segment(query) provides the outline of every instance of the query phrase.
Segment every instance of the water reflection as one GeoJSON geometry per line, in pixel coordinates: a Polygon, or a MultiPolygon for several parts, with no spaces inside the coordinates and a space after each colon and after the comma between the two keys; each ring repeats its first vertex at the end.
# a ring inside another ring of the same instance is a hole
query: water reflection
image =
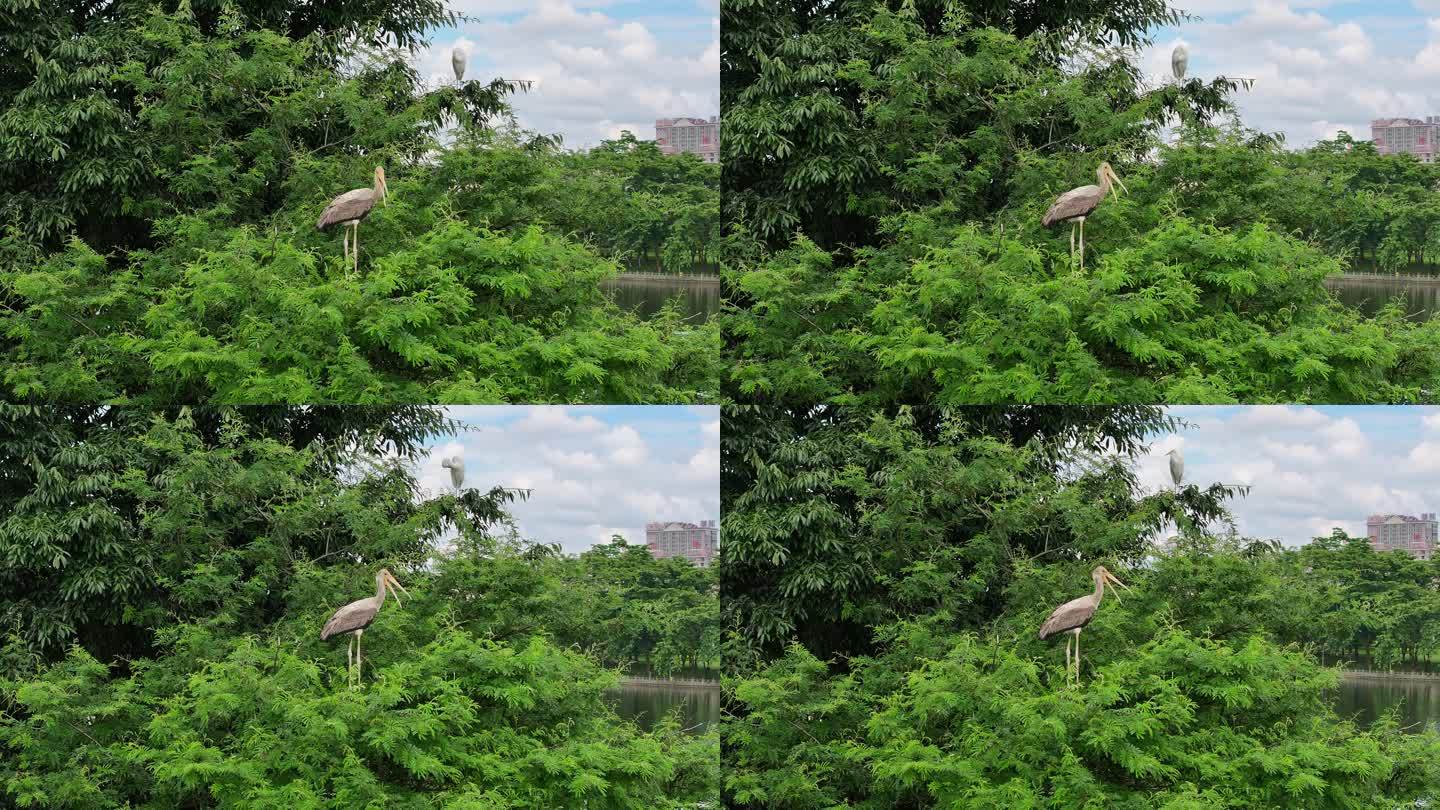
{"type": "Polygon", "coordinates": [[[615,702],[616,711],[623,718],[632,720],[641,728],[647,730],[653,727],[658,720],[679,707],[682,719],[682,727],[696,733],[708,731],[719,720],[720,704],[720,690],[718,680],[705,684],[678,682],[671,684],[661,684],[626,682],[619,688],[610,693],[615,702]]]}
{"type": "Polygon", "coordinates": [[[1440,679],[1364,678],[1342,675],[1342,681],[1335,697],[1335,709],[1341,716],[1354,719],[1361,728],[1366,727],[1382,714],[1398,706],[1401,726],[1409,731],[1417,733],[1425,728],[1440,730],[1440,679]]]}
{"type": "Polygon", "coordinates": [[[1440,308],[1440,279],[1409,276],[1390,277],[1378,276],[1345,275],[1332,277],[1326,280],[1326,286],[1334,292],[1343,304],[1357,309],[1366,315],[1373,315],[1382,307],[1397,296],[1401,296],[1404,310],[1410,318],[1421,321],[1430,319],[1440,308]]]}
{"type": "Polygon", "coordinates": [[[720,299],[719,276],[681,276],[669,278],[623,274],[615,279],[602,283],[602,288],[608,291],[621,308],[639,312],[640,316],[647,318],[657,313],[668,300],[679,296],[685,315],[695,315],[694,322],[702,322],[718,312],[720,299]]]}

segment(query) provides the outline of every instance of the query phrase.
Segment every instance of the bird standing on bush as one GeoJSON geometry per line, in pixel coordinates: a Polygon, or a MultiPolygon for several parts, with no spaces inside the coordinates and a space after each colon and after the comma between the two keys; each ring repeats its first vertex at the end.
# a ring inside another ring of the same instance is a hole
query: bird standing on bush
{"type": "MultiPolygon", "coordinates": [[[[1069,601],[1056,608],[1040,629],[1039,638],[1043,640],[1058,633],[1065,633],[1073,637],[1074,650],[1073,657],[1073,675],[1077,685],[1080,677],[1079,658],[1079,637],[1081,629],[1090,622],[1102,599],[1106,582],[1110,582],[1121,588],[1129,589],[1103,566],[1098,566],[1091,572],[1095,583],[1095,590],[1092,594],[1069,601]]],[[[1067,668],[1067,678],[1071,671],[1071,640],[1067,638],[1066,644],[1067,668]]],[[[1120,599],[1117,591],[1116,600],[1120,599]]]]}
{"type": "Polygon", "coordinates": [[[1128,193],[1128,190],[1108,162],[1102,162],[1097,170],[1097,184],[1078,187],[1059,196],[1042,219],[1042,226],[1048,227],[1061,222],[1072,222],[1071,255],[1073,260],[1076,250],[1076,225],[1079,230],[1080,271],[1084,271],[1084,222],[1087,216],[1094,211],[1110,192],[1118,198],[1120,192],[1114,191],[1113,184],[1117,184],[1128,193]]]}
{"type": "MultiPolygon", "coordinates": [[[[347,649],[349,683],[352,689],[359,688],[363,663],[361,655],[361,638],[364,629],[372,623],[384,601],[388,588],[395,588],[409,596],[408,592],[404,589],[387,569],[383,568],[376,573],[376,596],[369,598],[357,600],[337,610],[327,622],[322,630],[320,637],[323,641],[341,633],[350,633],[352,644],[347,649]]],[[[397,604],[403,605],[399,598],[399,593],[394,593],[397,604]]]]}
{"type": "Polygon", "coordinates": [[[351,190],[333,199],[326,208],[317,222],[317,229],[324,231],[337,224],[345,228],[345,252],[347,261],[351,261],[351,247],[353,243],[353,266],[358,269],[358,226],[360,221],[368,217],[377,202],[385,202],[389,194],[383,167],[375,167],[373,188],[364,188],[351,190]],[[349,238],[353,230],[353,239],[349,238]]]}

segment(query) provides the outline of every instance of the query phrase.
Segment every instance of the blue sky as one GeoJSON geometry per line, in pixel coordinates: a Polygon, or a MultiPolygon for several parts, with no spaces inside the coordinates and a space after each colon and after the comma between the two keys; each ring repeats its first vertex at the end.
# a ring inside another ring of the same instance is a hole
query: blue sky
{"type": "Polygon", "coordinates": [[[649,520],[696,521],[719,518],[719,414],[714,406],[476,406],[447,408],[447,414],[463,422],[467,428],[455,437],[439,437],[430,443],[431,453],[418,470],[421,486],[433,492],[449,490],[449,471],[440,466],[440,459],[459,454],[465,459],[466,487],[487,490],[496,485],[533,489],[531,499],[512,508],[523,537],[539,541],[560,543],[566,551],[579,552],[618,533],[632,542],[643,542],[644,524],[649,520]]]}
{"type": "Polygon", "coordinates": [[[1169,55],[1174,45],[1182,40],[1190,50],[1190,75],[1209,79],[1219,75],[1256,77],[1254,89],[1235,95],[1245,124],[1264,131],[1285,133],[1290,147],[1303,147],[1344,129],[1362,140],[1369,137],[1369,120],[1380,117],[1418,117],[1440,113],[1440,96],[1434,80],[1440,73],[1440,0],[1385,0],[1363,3],[1320,0],[1175,0],[1174,5],[1201,18],[1155,32],[1155,46],[1143,53],[1141,63],[1154,82],[1169,81],[1169,55]]]}
{"type": "Polygon", "coordinates": [[[1246,535],[1280,539],[1288,545],[1298,545],[1337,526],[1353,534],[1364,534],[1366,516],[1375,513],[1440,511],[1440,409],[1414,406],[1398,407],[1339,406],[1329,407],[1254,406],[1250,407],[1174,407],[1166,410],[1192,424],[1177,433],[1157,437],[1138,465],[1142,484],[1152,490],[1171,487],[1165,453],[1178,445],[1186,458],[1186,482],[1204,486],[1217,482],[1251,485],[1250,494],[1231,503],[1239,531],[1246,535]]]}
{"type": "Polygon", "coordinates": [[[534,80],[538,84],[528,93],[514,96],[513,103],[520,126],[547,134],[560,134],[569,148],[590,147],[627,129],[642,138],[654,138],[654,119],[681,116],[706,117],[718,114],[719,52],[718,0],[505,0],[451,0],[451,7],[471,19],[460,26],[431,32],[431,47],[416,55],[417,67],[434,83],[453,81],[449,54],[457,44],[468,54],[466,77],[487,80],[497,76],[534,80]]]}

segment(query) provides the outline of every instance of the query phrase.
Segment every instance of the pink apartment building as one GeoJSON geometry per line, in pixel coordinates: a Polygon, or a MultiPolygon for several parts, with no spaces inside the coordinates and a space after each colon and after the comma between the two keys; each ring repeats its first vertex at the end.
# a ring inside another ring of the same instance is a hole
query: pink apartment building
{"type": "Polygon", "coordinates": [[[719,137],[720,124],[718,116],[711,116],[708,120],[696,118],[657,119],[655,123],[657,145],[664,154],[692,153],[698,155],[707,163],[718,163],[719,137]]]}
{"type": "Polygon", "coordinates": [[[1423,513],[1418,517],[1394,514],[1385,515],[1377,514],[1369,516],[1367,523],[1368,537],[1372,548],[1378,552],[1401,550],[1405,551],[1417,559],[1428,560],[1433,554],[1440,535],[1440,523],[1436,523],[1436,513],[1423,513]]]}
{"type": "Polygon", "coordinates": [[[1421,162],[1428,163],[1434,162],[1437,149],[1436,140],[1440,130],[1440,116],[1427,116],[1424,120],[1409,118],[1398,118],[1376,119],[1371,122],[1372,140],[1380,154],[1393,154],[1406,153],[1415,155],[1421,162]]]}
{"type": "Polygon", "coordinates": [[[718,526],[715,520],[705,520],[698,524],[678,522],[650,522],[646,524],[646,540],[649,551],[655,558],[682,557],[698,567],[707,567],[714,563],[718,552],[718,526]]]}

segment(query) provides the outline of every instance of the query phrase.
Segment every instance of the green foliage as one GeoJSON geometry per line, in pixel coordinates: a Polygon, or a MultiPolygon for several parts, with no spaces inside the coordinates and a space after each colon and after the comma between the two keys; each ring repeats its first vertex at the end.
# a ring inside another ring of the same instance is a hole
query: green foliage
{"type": "Polygon", "coordinates": [[[671,267],[710,256],[718,217],[718,171],[693,159],[670,160],[630,137],[586,155],[564,155],[550,139],[495,136],[489,125],[507,114],[505,98],[521,86],[501,80],[428,90],[397,50],[361,46],[336,31],[299,36],[265,27],[265,16],[229,5],[215,27],[185,6],[171,14],[128,6],[87,36],[92,69],[66,74],[57,68],[38,69],[0,120],[0,142],[13,168],[31,166],[0,202],[0,385],[13,399],[156,404],[183,402],[695,402],[717,396],[718,325],[691,325],[672,313],[645,322],[616,308],[600,285],[640,254],[665,255],[671,267]],[[362,224],[360,272],[347,273],[338,232],[317,233],[314,223],[329,199],[368,182],[376,164],[388,169],[392,198],[362,224]],[[65,136],[83,155],[50,146],[46,121],[72,119],[85,136],[65,136]],[[108,113],[67,113],[79,88],[108,113]],[[579,197],[580,189],[616,204],[586,211],[597,199],[579,197]],[[103,158],[79,148],[95,143],[103,158]]]}
{"type": "Polygon", "coordinates": [[[693,155],[663,155],[653,141],[640,141],[626,131],[621,137],[584,152],[561,152],[546,141],[518,144],[513,139],[478,133],[475,145],[483,147],[442,152],[437,172],[458,209],[497,228],[511,228],[535,222],[547,223],[564,233],[582,237],[601,254],[639,270],[685,272],[718,261],[720,165],[705,163],[693,155]]]}
{"type": "Polygon", "coordinates": [[[296,652],[294,639],[221,638],[189,625],[170,630],[171,653],[118,679],[80,648],[36,680],[0,685],[22,717],[0,723],[0,747],[9,750],[0,767],[0,782],[19,807],[119,806],[127,802],[171,806],[340,808],[390,803],[413,807],[678,807],[714,791],[714,738],[684,736],[672,724],[648,735],[618,721],[602,693],[616,681],[613,673],[536,637],[520,644],[479,638],[458,627],[403,615],[425,609],[421,603],[381,612],[367,657],[367,689],[350,692],[334,644],[327,652],[311,632],[296,652]],[[695,758],[704,750],[712,756],[709,780],[696,781],[695,758]],[[670,788],[681,777],[690,781],[683,794],[670,788]]]}
{"type": "Polygon", "coordinates": [[[679,558],[656,559],[643,546],[631,546],[618,539],[575,556],[562,556],[545,546],[461,542],[478,553],[454,557],[435,575],[434,588],[455,598],[450,615],[458,622],[478,622],[504,637],[543,632],[561,646],[582,649],[607,664],[625,666],[640,662],[663,676],[683,667],[713,667],[719,657],[719,597],[714,570],[698,568],[679,558]],[[467,598],[472,591],[488,595],[482,600],[467,598]]]}
{"type": "Polygon", "coordinates": [[[1351,538],[1338,529],[1328,537],[1318,538],[1303,547],[1263,557],[1265,583],[1280,583],[1269,597],[1281,607],[1267,624],[1280,637],[1308,643],[1317,651],[1339,661],[1357,662],[1359,667],[1389,668],[1396,665],[1416,666],[1440,653],[1440,596],[1435,589],[1436,562],[1416,559],[1404,552],[1376,553],[1364,537],[1351,538]]]}
{"type": "MultiPolygon", "coordinates": [[[[293,560],[332,554],[332,559],[420,559],[442,526],[432,511],[412,504],[413,483],[398,465],[413,457],[427,438],[452,426],[435,412],[418,409],[186,409],[173,416],[92,406],[61,409],[0,406],[0,584],[6,598],[0,609],[0,633],[17,636],[28,648],[49,653],[78,642],[103,658],[144,654],[150,648],[152,631],[171,622],[209,616],[219,623],[249,631],[274,619],[277,607],[266,593],[285,586],[293,560]],[[396,462],[354,487],[341,487],[336,478],[342,460],[393,452],[396,462]]],[[[473,504],[476,519],[494,519],[508,495],[473,504]]]]}
{"type": "MultiPolygon", "coordinates": [[[[1084,686],[1067,689],[1057,651],[1044,664],[1016,651],[1013,637],[985,638],[918,623],[893,629],[900,638],[887,656],[855,660],[849,673],[836,674],[798,645],[765,670],[727,685],[744,714],[725,732],[735,754],[727,761],[726,788],[737,806],[774,808],[980,806],[1028,807],[1243,808],[1397,806],[1432,791],[1440,778],[1434,762],[1440,743],[1434,735],[1405,735],[1389,722],[1362,733],[1334,716],[1322,694],[1337,678],[1307,657],[1254,637],[1235,645],[1207,640],[1174,628],[1089,645],[1084,686]]],[[[1102,628],[1123,636],[1125,607],[1106,602],[1102,628]]]]}
{"type": "Polygon", "coordinates": [[[886,221],[893,243],[857,251],[845,265],[807,239],[729,277],[740,297],[755,304],[732,312],[725,328],[732,339],[730,380],[742,396],[786,401],[889,402],[1285,402],[1415,401],[1428,399],[1440,369],[1440,325],[1414,323],[1394,306],[1369,319],[1343,306],[1322,286],[1325,277],[1341,272],[1341,262],[1260,222],[1225,229],[1172,213],[1176,197],[1153,186],[1149,171],[1129,175],[1133,196],[1102,207],[1087,225],[1087,243],[1106,246],[1081,276],[1066,265],[1064,242],[1038,233],[1039,206],[1027,206],[1028,220],[987,227],[952,222],[948,211],[938,209],[894,216],[886,221]]]}

